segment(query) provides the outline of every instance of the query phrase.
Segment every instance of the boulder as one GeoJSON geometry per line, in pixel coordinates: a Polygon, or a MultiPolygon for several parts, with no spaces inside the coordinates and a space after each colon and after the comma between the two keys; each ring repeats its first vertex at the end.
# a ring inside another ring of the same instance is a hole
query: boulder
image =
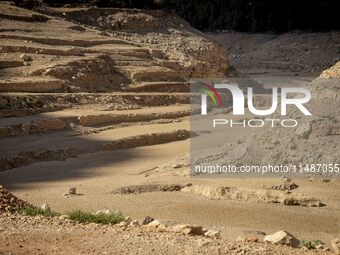
{"type": "Polygon", "coordinates": [[[279,231],[275,233],[274,234],[265,236],[264,241],[265,242],[269,242],[274,244],[278,244],[285,245],[293,247],[299,247],[300,241],[291,234],[285,231],[279,231]]]}
{"type": "Polygon", "coordinates": [[[176,225],[172,227],[172,231],[178,233],[182,233],[190,235],[203,235],[203,228],[200,226],[195,226],[183,224],[179,225],[176,225]]]}

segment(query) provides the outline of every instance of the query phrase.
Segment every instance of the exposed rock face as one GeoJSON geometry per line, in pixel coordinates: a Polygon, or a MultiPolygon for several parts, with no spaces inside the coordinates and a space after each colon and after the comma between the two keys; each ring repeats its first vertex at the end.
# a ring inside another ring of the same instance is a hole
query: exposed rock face
{"type": "Polygon", "coordinates": [[[9,212],[11,213],[16,212],[21,209],[26,207],[30,207],[33,206],[29,204],[29,203],[18,198],[6,189],[0,185],[0,214],[3,213],[9,212]]]}
{"type": "Polygon", "coordinates": [[[176,225],[172,227],[172,231],[174,232],[187,234],[190,235],[203,235],[203,230],[201,226],[183,225],[176,225]]]}
{"type": "Polygon", "coordinates": [[[258,201],[270,203],[280,203],[284,205],[302,206],[315,207],[320,207],[324,205],[320,200],[312,197],[308,197],[298,193],[296,195],[286,191],[296,188],[296,184],[292,183],[291,185],[287,184],[286,185],[270,187],[273,190],[263,189],[240,188],[230,187],[219,187],[203,185],[194,185],[182,188],[181,192],[189,193],[198,195],[206,197],[210,199],[230,199],[235,200],[258,201]]]}
{"type": "Polygon", "coordinates": [[[0,50],[0,67],[5,68],[0,76],[5,77],[0,83],[0,92],[101,92],[118,91],[130,84],[141,82],[157,82],[161,81],[176,82],[184,82],[193,77],[209,77],[224,76],[230,73],[226,50],[217,43],[207,37],[199,31],[193,28],[185,21],[173,13],[162,11],[89,8],[91,9],[68,8],[64,10],[41,8],[35,9],[48,15],[44,16],[32,11],[19,8],[4,3],[0,4],[0,10],[3,15],[2,26],[11,28],[0,32],[2,43],[0,50]],[[50,21],[31,20],[34,17],[45,17],[50,21]],[[30,22],[30,29],[23,28],[23,22],[30,22]],[[23,31],[18,34],[14,31],[23,31]]]}
{"type": "MultiPolygon", "coordinates": [[[[312,72],[318,73],[335,64],[340,58],[339,44],[340,40],[340,31],[334,31],[327,33],[316,33],[310,32],[306,33],[296,32],[291,32],[280,34],[254,34],[234,32],[217,32],[211,32],[207,34],[217,40],[228,49],[230,56],[230,63],[239,71],[249,72],[270,71],[312,72]]],[[[324,73],[325,77],[329,72],[324,73]]]]}
{"type": "Polygon", "coordinates": [[[300,243],[300,241],[294,237],[294,236],[289,233],[285,231],[281,231],[274,233],[275,234],[265,236],[264,241],[265,242],[269,242],[274,244],[278,244],[285,245],[293,247],[298,247],[300,243]]]}
{"type": "MultiPolygon", "coordinates": [[[[104,9],[94,8],[88,9],[66,11],[62,16],[70,20],[93,26],[104,30],[109,34],[114,31],[113,37],[124,39],[150,49],[151,54],[160,65],[180,73],[184,77],[218,77],[223,76],[229,73],[230,69],[227,58],[227,53],[225,49],[218,44],[207,37],[204,34],[193,28],[184,20],[175,14],[170,12],[151,10],[121,9],[112,9],[108,8],[104,9]]],[[[42,9],[43,12],[55,15],[60,15],[62,14],[48,9],[42,9]]]]}
{"type": "Polygon", "coordinates": [[[332,67],[326,70],[321,73],[320,78],[327,78],[325,79],[334,78],[340,78],[340,61],[338,62],[332,67]]]}
{"type": "Polygon", "coordinates": [[[211,198],[220,198],[225,195],[226,191],[228,188],[222,187],[204,186],[202,185],[191,185],[193,186],[183,187],[181,191],[186,193],[190,193],[200,195],[211,198]]]}
{"type": "Polygon", "coordinates": [[[190,185],[173,184],[167,185],[152,184],[148,185],[133,185],[119,188],[113,191],[113,194],[136,194],[148,192],[158,192],[160,191],[165,192],[180,191],[183,187],[190,186],[190,185]]]}

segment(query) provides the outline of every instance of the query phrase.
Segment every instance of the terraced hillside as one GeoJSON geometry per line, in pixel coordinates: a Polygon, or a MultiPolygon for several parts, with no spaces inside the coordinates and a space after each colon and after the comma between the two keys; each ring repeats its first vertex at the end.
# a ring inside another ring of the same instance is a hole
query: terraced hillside
{"type": "Polygon", "coordinates": [[[39,161],[64,159],[86,153],[170,142],[188,138],[188,124],[186,118],[189,114],[189,87],[187,82],[190,78],[206,75],[223,76],[229,72],[226,51],[217,44],[207,39],[198,31],[192,28],[184,21],[173,14],[157,11],[122,10],[114,9],[41,9],[36,12],[20,8],[5,2],[0,4],[0,93],[0,127],[1,149],[0,171],[39,161]]]}

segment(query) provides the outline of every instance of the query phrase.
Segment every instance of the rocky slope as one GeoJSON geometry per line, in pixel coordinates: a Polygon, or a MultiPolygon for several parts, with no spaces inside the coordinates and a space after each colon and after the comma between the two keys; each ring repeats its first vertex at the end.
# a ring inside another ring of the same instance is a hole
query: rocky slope
{"type": "Polygon", "coordinates": [[[313,73],[318,74],[322,71],[334,65],[340,58],[340,52],[339,48],[340,42],[340,31],[322,32],[324,33],[298,31],[280,34],[257,34],[233,32],[217,32],[207,34],[211,37],[215,39],[221,43],[230,52],[230,62],[238,71],[242,71],[246,73],[277,72],[313,73]]]}
{"type": "Polygon", "coordinates": [[[29,203],[18,198],[6,189],[4,187],[0,186],[0,214],[5,213],[12,213],[16,212],[21,209],[31,206],[29,203]]]}
{"type": "Polygon", "coordinates": [[[229,70],[226,51],[216,43],[206,38],[203,34],[189,26],[186,22],[175,15],[159,11],[149,11],[110,9],[67,9],[63,10],[55,9],[43,9],[39,11],[55,16],[48,16],[2,3],[0,9],[3,14],[1,22],[0,38],[2,43],[0,53],[0,64],[2,81],[0,91],[7,92],[102,91],[117,91],[132,83],[170,81],[175,82],[184,81],[192,77],[211,75],[217,75],[222,76],[228,74],[229,70]]]}

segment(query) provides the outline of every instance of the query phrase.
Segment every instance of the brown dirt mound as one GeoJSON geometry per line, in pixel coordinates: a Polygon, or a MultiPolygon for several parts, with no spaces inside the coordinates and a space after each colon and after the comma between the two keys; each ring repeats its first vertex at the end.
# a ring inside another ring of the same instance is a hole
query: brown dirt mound
{"type": "Polygon", "coordinates": [[[0,214],[2,213],[6,213],[10,212],[11,213],[15,212],[23,208],[32,206],[31,204],[18,198],[6,189],[1,186],[0,187],[0,214]]]}

